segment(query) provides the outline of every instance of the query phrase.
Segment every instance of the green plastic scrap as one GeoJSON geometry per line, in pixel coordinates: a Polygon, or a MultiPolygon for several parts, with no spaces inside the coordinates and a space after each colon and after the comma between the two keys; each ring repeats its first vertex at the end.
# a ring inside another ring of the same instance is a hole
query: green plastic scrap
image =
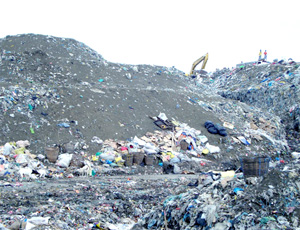
{"type": "Polygon", "coordinates": [[[277,220],[273,217],[263,217],[262,219],[261,217],[260,223],[262,224],[266,224],[270,221],[275,221],[277,220]]]}
{"type": "Polygon", "coordinates": [[[35,132],[33,128],[31,126],[30,131],[33,135],[35,132]]]}
{"type": "Polygon", "coordinates": [[[24,154],[25,152],[25,147],[20,147],[22,148],[15,149],[15,154],[24,154]]]}

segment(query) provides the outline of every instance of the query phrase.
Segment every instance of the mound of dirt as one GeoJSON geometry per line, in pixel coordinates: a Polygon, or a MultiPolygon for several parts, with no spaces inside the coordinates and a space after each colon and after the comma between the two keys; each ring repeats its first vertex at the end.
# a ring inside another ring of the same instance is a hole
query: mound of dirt
{"type": "MultiPolygon", "coordinates": [[[[159,129],[148,116],[156,116],[161,112],[166,114],[170,120],[175,119],[199,130],[209,137],[211,143],[223,146],[227,143],[227,148],[230,144],[230,140],[219,136],[208,133],[204,126],[205,121],[210,120],[216,123],[233,122],[236,126],[233,133],[243,133],[245,129],[245,121],[250,118],[245,114],[254,114],[258,117],[262,116],[271,122],[276,122],[276,117],[242,104],[226,100],[215,94],[211,88],[204,89],[196,85],[195,79],[186,77],[183,72],[176,69],[161,66],[139,65],[135,66],[109,62],[93,50],[82,43],[74,40],[40,35],[27,34],[16,36],[9,36],[0,40],[1,61],[0,66],[1,84],[1,112],[0,117],[2,142],[17,140],[29,139],[31,143],[31,149],[38,153],[46,146],[71,142],[79,142],[89,147],[89,151],[93,153],[100,147],[90,142],[95,135],[103,140],[108,138],[126,140],[136,136],[141,136],[159,129]]],[[[277,129],[279,133],[281,128],[279,123],[277,129]]]]}

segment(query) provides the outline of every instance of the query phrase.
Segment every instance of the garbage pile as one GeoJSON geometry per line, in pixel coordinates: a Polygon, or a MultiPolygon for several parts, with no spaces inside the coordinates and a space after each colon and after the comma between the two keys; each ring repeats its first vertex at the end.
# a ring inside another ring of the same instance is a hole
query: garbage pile
{"type": "MultiPolygon", "coordinates": [[[[167,117],[164,113],[160,113],[158,117],[153,117],[155,124],[161,127],[162,131],[148,132],[140,138],[136,136],[128,141],[118,141],[110,139],[104,141],[94,135],[92,142],[96,142],[99,146],[99,151],[93,154],[87,153],[85,146],[79,147],[79,142],[75,143],[70,142],[64,145],[60,146],[45,147],[44,153],[36,155],[31,153],[29,149],[30,145],[29,141],[8,142],[0,147],[0,154],[2,161],[0,164],[0,175],[7,176],[11,179],[22,179],[26,177],[27,179],[48,178],[72,178],[75,176],[94,176],[124,174],[136,174],[140,169],[142,174],[146,174],[148,170],[143,167],[146,166],[151,167],[151,174],[173,173],[178,174],[186,173],[193,174],[209,167],[213,164],[218,167],[218,163],[212,155],[220,154],[221,150],[219,146],[215,146],[209,143],[209,139],[198,130],[190,127],[186,124],[175,121],[169,122],[167,117]],[[168,122],[170,127],[162,126],[168,122]],[[130,169],[131,166],[135,166],[135,170],[130,169]]],[[[226,132],[225,128],[221,129],[226,132]]]]}
{"type": "Polygon", "coordinates": [[[161,208],[154,208],[154,210],[144,216],[138,225],[148,229],[212,229],[216,230],[237,229],[299,229],[299,217],[300,211],[299,206],[300,198],[299,194],[300,188],[299,172],[300,162],[296,160],[289,166],[279,163],[274,164],[268,175],[264,177],[255,177],[243,178],[241,173],[235,173],[234,171],[220,172],[213,171],[201,174],[198,180],[191,181],[188,185],[193,188],[186,192],[173,195],[166,198],[161,204],[161,208]]]}
{"type": "MultiPolygon", "coordinates": [[[[75,226],[79,226],[83,229],[97,228],[110,229],[156,229],[161,226],[160,217],[152,216],[148,214],[162,209],[161,205],[177,196],[195,200],[195,193],[194,189],[197,185],[198,193],[213,191],[216,195],[221,186],[219,199],[227,193],[234,200],[227,208],[240,204],[232,194],[232,190],[236,187],[249,190],[249,194],[253,194],[248,186],[244,181],[243,177],[235,163],[217,164],[211,156],[220,152],[220,147],[208,144],[209,139],[199,131],[177,121],[169,122],[165,114],[160,114],[153,119],[158,126],[167,129],[160,132],[148,133],[141,138],[135,137],[129,141],[102,140],[96,137],[92,139],[103,147],[94,155],[89,155],[82,152],[76,153],[76,144],[69,143],[60,147],[47,147],[44,154],[34,155],[29,152],[30,141],[18,141],[14,143],[6,143],[0,150],[1,162],[2,191],[1,196],[7,198],[2,203],[2,221],[5,225],[26,226],[22,229],[30,229],[38,226],[71,229],[75,226]],[[155,177],[149,181],[155,171],[142,170],[152,166],[156,171],[157,176],[164,176],[159,179],[155,177]],[[19,191],[20,197],[12,197],[11,189],[19,191]],[[172,180],[165,175],[172,173],[180,176],[172,180]],[[122,175],[121,179],[107,177],[110,175],[122,175]],[[145,177],[138,179],[129,179],[138,174],[145,177]],[[181,176],[192,175],[197,176],[192,180],[181,176]],[[31,187],[44,185],[43,190],[31,187]],[[68,216],[61,212],[62,208],[68,211],[68,216]],[[228,171],[208,172],[212,169],[217,170],[226,170],[228,171]],[[48,206],[48,202],[53,203],[55,199],[55,205],[48,206]],[[168,123],[172,128],[162,126],[168,123]],[[78,206],[78,202],[82,202],[84,196],[84,203],[78,206]],[[36,211],[43,215],[35,215],[36,211]],[[98,199],[102,204],[96,204],[98,199]],[[8,206],[10,211],[7,217],[8,206]],[[50,212],[51,215],[42,214],[50,212]]],[[[298,203],[297,180],[299,173],[299,164],[287,165],[283,160],[275,159],[272,163],[274,168],[282,170],[285,164],[284,174],[280,174],[283,180],[287,174],[294,182],[284,180],[283,183],[292,183],[291,191],[295,192],[290,209],[296,216],[298,203]]],[[[185,228],[189,225],[194,226],[190,221],[175,224],[168,218],[167,227],[175,229],[185,228]]],[[[205,210],[215,207],[203,202],[198,202],[205,210]]],[[[277,196],[279,204],[275,203],[276,210],[281,210],[283,204],[277,196]]],[[[266,189],[258,190],[254,200],[262,199],[259,195],[266,189]]],[[[184,215],[173,217],[186,219],[185,215],[190,215],[189,207],[184,215]]],[[[295,152],[293,156],[296,162],[300,155],[295,152]]],[[[208,225],[220,226],[215,222],[208,222],[208,225]]],[[[223,218],[222,227],[229,225],[223,218]]],[[[253,178],[249,182],[255,184],[257,179],[253,178]]],[[[267,213],[269,218],[273,220],[272,213],[267,213]]],[[[272,184],[265,179],[262,184],[272,184]]],[[[177,203],[178,207],[186,207],[181,203],[177,203]]],[[[293,218],[293,224],[297,224],[297,219],[293,218]]],[[[287,184],[281,184],[282,188],[286,188],[287,184]]],[[[173,206],[168,208],[168,212],[172,211],[173,206]]],[[[272,193],[281,194],[281,190],[272,193]]],[[[291,224],[290,220],[283,224],[291,224]]],[[[240,139],[241,144],[246,140],[240,139]]],[[[234,224],[241,224],[235,220],[234,224]]],[[[219,129],[224,132],[224,127],[219,129]]],[[[210,125],[214,124],[209,120],[210,125]]],[[[182,200],[177,202],[186,202],[182,200]]]]}
{"type": "Polygon", "coordinates": [[[80,142],[69,142],[62,145],[47,146],[40,154],[34,154],[28,148],[31,144],[28,140],[24,141],[20,140],[16,142],[8,142],[0,147],[0,155],[3,159],[0,172],[3,176],[11,175],[36,179],[39,177],[73,178],[75,176],[91,176],[129,174],[141,173],[145,175],[148,173],[153,174],[171,173],[180,174],[194,174],[211,168],[222,169],[224,164],[230,165],[236,169],[240,163],[239,162],[242,157],[264,155],[264,149],[268,156],[277,157],[281,155],[280,148],[280,143],[274,142],[272,147],[268,146],[265,148],[259,145],[270,144],[270,139],[265,139],[257,134],[252,136],[237,134],[233,125],[225,122],[223,126],[208,120],[203,125],[203,131],[192,128],[187,124],[174,120],[170,121],[165,113],[161,113],[156,117],[149,117],[154,120],[153,125],[161,128],[152,132],[147,132],[144,136],[140,137],[135,136],[126,140],[117,140],[109,139],[103,140],[95,135],[90,142],[97,144],[98,150],[94,152],[89,151],[87,144],[80,142]],[[216,145],[214,139],[219,137],[222,142],[216,145]],[[130,166],[136,166],[133,171],[130,166]],[[236,155],[236,151],[239,151],[239,155],[236,155]]]}
{"type": "MultiPolygon", "coordinates": [[[[277,146],[281,150],[285,140],[285,133],[278,117],[255,108],[234,102],[229,102],[216,95],[211,91],[204,90],[195,84],[194,79],[187,79],[184,73],[172,67],[151,66],[143,65],[135,66],[122,64],[110,63],[82,43],[69,39],[57,38],[50,36],[27,34],[28,35],[9,36],[0,40],[1,58],[1,91],[0,102],[1,114],[0,119],[2,124],[1,129],[2,139],[4,143],[12,141],[29,139],[31,143],[31,149],[38,153],[43,153],[45,146],[62,145],[70,142],[79,143],[78,148],[84,146],[88,152],[96,152],[100,149],[97,143],[93,141],[94,136],[98,137],[103,140],[108,139],[126,140],[135,136],[142,136],[149,131],[159,130],[148,117],[155,116],[161,112],[167,114],[171,119],[184,122],[206,134],[204,124],[207,120],[217,124],[230,123],[236,136],[247,135],[246,139],[267,139],[277,146]],[[250,126],[253,122],[259,128],[254,130],[250,126]]],[[[222,141],[216,135],[211,137],[211,145],[226,145],[223,150],[233,145],[222,141]]],[[[252,149],[252,144],[247,147],[252,149]]]]}
{"type": "MultiPolygon", "coordinates": [[[[1,199],[1,222],[10,229],[30,229],[37,227],[71,229],[75,227],[82,229],[157,229],[163,227],[173,229],[183,229],[205,227],[212,227],[212,229],[229,229],[233,227],[259,229],[297,229],[299,222],[300,182],[299,178],[300,168],[300,154],[295,152],[286,160],[278,158],[270,161],[270,172],[265,171],[261,177],[245,177],[246,168],[241,173],[241,169],[221,168],[227,171],[217,171],[219,165],[213,164],[208,168],[202,167],[198,175],[182,172],[176,177],[170,177],[166,174],[154,175],[138,175],[128,171],[137,168],[136,164],[130,167],[122,167],[123,173],[116,177],[107,176],[106,172],[96,171],[96,162],[89,162],[86,158],[81,166],[71,167],[70,154],[60,154],[55,164],[47,165],[43,156],[37,156],[38,160],[28,152],[29,141],[17,141],[17,149],[12,149],[11,144],[6,144],[1,155],[1,191],[0,196],[6,199],[1,199]],[[9,151],[14,151],[15,163],[6,155],[9,151]],[[70,174],[69,169],[73,168],[74,174],[70,174]]],[[[54,154],[50,150],[49,161],[54,154]]],[[[135,138],[136,142],[142,140],[135,138]]],[[[73,163],[81,162],[77,160],[73,163]]]]}
{"type": "Polygon", "coordinates": [[[24,34],[0,39],[0,204],[0,229],[113,229],[240,229],[297,228],[299,212],[299,156],[297,135],[298,103],[297,77],[300,71],[296,63],[269,63],[257,66],[248,65],[234,70],[225,68],[203,78],[189,78],[181,71],[173,67],[111,63],[84,44],[75,40],[34,34],[24,34]],[[292,108],[280,107],[282,103],[289,104],[292,108]],[[282,96],[275,103],[275,97],[278,93],[282,96]],[[254,159],[264,159],[264,161],[251,161],[254,159]]]}
{"type": "Polygon", "coordinates": [[[280,117],[281,121],[286,127],[286,134],[289,141],[289,145],[292,151],[299,151],[299,98],[300,93],[298,89],[300,73],[300,64],[290,60],[287,62],[282,60],[271,63],[248,65],[242,69],[237,68],[232,70],[228,69],[224,69],[214,73],[211,79],[210,83],[213,88],[217,88],[218,93],[223,97],[241,101],[250,105],[263,109],[280,117]]]}
{"type": "MultiPolygon", "coordinates": [[[[5,123],[1,127],[2,140],[6,142],[31,138],[32,149],[42,151],[45,145],[58,143],[62,144],[71,141],[87,142],[94,151],[97,147],[91,141],[93,137],[101,135],[101,139],[126,139],[135,135],[142,135],[149,130],[152,124],[147,117],[163,110],[177,119],[181,117],[184,110],[190,110],[190,105],[185,103],[186,99],[190,93],[186,88],[185,83],[179,80],[185,75],[174,67],[150,66],[145,65],[135,66],[108,62],[93,50],[82,43],[74,40],[33,34],[9,36],[0,40],[0,60],[1,74],[0,101],[1,123],[5,123]],[[177,107],[175,112],[169,113],[177,107]]],[[[197,111],[192,111],[185,122],[194,122],[191,118],[197,111]]]]}
{"type": "Polygon", "coordinates": [[[137,176],[122,176],[118,177],[101,177],[92,179],[88,177],[60,179],[37,180],[33,182],[0,182],[1,189],[0,226],[4,229],[80,229],[131,229],[138,219],[145,214],[169,195],[173,193],[174,185],[181,187],[181,192],[189,188],[185,185],[188,179],[185,177],[179,178],[172,178],[156,177],[148,178],[137,176]]]}

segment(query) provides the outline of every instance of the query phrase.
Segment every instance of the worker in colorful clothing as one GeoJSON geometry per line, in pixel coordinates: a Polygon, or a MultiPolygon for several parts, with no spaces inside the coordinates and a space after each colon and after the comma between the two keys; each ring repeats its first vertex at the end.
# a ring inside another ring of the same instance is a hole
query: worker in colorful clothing
{"type": "Polygon", "coordinates": [[[261,49],[259,53],[259,57],[258,61],[262,60],[261,59],[262,52],[261,49]]]}
{"type": "Polygon", "coordinates": [[[267,51],[265,49],[264,56],[264,61],[268,60],[267,59],[267,51]]]}

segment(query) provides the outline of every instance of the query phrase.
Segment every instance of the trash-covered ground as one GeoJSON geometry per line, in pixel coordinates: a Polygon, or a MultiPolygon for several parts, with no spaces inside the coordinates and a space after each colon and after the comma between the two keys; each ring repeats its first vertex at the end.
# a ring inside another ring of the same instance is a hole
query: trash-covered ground
{"type": "Polygon", "coordinates": [[[183,72],[172,67],[141,65],[136,66],[110,62],[82,43],[74,40],[33,34],[10,36],[0,40],[0,125],[0,184],[1,188],[0,229],[214,229],[300,229],[299,191],[300,187],[299,172],[299,157],[298,86],[299,64],[291,62],[268,63],[248,66],[232,70],[224,69],[204,77],[187,77],[183,72]]]}
{"type": "Polygon", "coordinates": [[[215,72],[209,82],[211,86],[216,89],[221,96],[232,99],[237,100],[267,111],[280,117],[281,121],[285,126],[286,130],[286,135],[290,148],[295,151],[299,151],[300,149],[299,137],[300,113],[299,103],[300,93],[299,89],[300,73],[300,64],[290,59],[286,61],[283,60],[251,65],[241,66],[243,67],[230,70],[229,69],[225,69],[215,72]]]}

